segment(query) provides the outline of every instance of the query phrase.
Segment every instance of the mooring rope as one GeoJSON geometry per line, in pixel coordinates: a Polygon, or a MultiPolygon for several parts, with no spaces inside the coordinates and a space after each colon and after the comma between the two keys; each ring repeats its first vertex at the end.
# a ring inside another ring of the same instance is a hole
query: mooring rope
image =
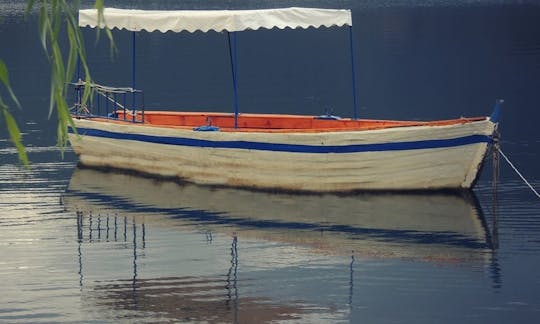
{"type": "Polygon", "coordinates": [[[527,185],[538,198],[540,198],[540,194],[535,189],[520,172],[509,159],[502,151],[499,146],[495,146],[498,151],[501,155],[516,173],[527,185]]]}

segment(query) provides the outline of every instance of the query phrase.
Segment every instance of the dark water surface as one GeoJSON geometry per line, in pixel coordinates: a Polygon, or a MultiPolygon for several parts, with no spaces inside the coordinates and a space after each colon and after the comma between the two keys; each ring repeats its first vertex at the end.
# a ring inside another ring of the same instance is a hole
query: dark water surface
{"type": "MultiPolygon", "coordinates": [[[[503,161],[496,205],[492,202],[491,161],[487,161],[476,189],[468,194],[361,194],[349,196],[279,194],[197,186],[79,168],[76,156],[67,148],[63,158],[56,144],[55,116],[48,120],[49,69],[38,40],[36,16],[24,19],[24,1],[0,1],[0,55],[9,67],[12,84],[24,108],[16,113],[32,163],[30,171],[19,168],[16,154],[0,126],[0,322],[227,322],[250,323],[274,322],[305,323],[351,322],[356,323],[537,323],[540,317],[540,202],[503,161]]],[[[353,8],[360,115],[369,118],[433,119],[489,114],[496,98],[506,99],[501,128],[502,148],[536,188],[540,188],[540,132],[538,128],[540,90],[540,6],[532,2],[494,1],[271,1],[106,1],[109,6],[156,9],[207,9],[299,6],[353,8]]],[[[343,29],[297,30],[245,32],[239,35],[240,111],[321,114],[327,106],[343,117],[352,115],[347,31],[343,29]]],[[[232,111],[232,94],[225,35],[218,33],[138,33],[137,86],[145,91],[148,108],[232,111]]],[[[94,46],[95,32],[84,31],[95,81],[116,86],[131,86],[130,33],[115,31],[119,54],[112,63],[105,40],[94,46]]]]}

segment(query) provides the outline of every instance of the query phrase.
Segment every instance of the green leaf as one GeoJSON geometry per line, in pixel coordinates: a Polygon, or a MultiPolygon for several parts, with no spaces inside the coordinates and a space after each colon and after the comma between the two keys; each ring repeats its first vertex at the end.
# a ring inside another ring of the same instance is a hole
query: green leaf
{"type": "Polygon", "coordinates": [[[55,78],[54,73],[55,75],[55,70],[53,67],[51,70],[51,81],[49,99],[49,109],[48,118],[50,119],[51,116],[55,106],[56,100],[55,92],[56,92],[55,78]]]}
{"type": "Polygon", "coordinates": [[[107,36],[109,40],[110,53],[111,59],[118,53],[118,50],[115,44],[112,32],[111,31],[109,28],[106,28],[105,31],[107,36]]]}
{"type": "Polygon", "coordinates": [[[97,9],[98,13],[98,21],[96,31],[96,44],[97,44],[100,38],[101,28],[100,28],[103,24],[104,26],[104,18],[103,14],[104,6],[104,1],[102,0],[96,0],[95,3],[94,8],[97,9]]]}
{"type": "Polygon", "coordinates": [[[27,0],[27,5],[25,11],[25,16],[28,16],[33,8],[34,6],[34,2],[36,1],[32,0],[27,0]]]}
{"type": "Polygon", "coordinates": [[[91,80],[86,80],[83,94],[82,103],[85,104],[86,104],[91,96],[94,92],[94,90],[91,85],[91,80]]]}
{"type": "Polygon", "coordinates": [[[22,143],[22,138],[21,133],[19,129],[15,120],[7,108],[2,102],[0,105],[3,111],[3,116],[5,120],[6,126],[10,135],[11,140],[15,146],[18,152],[20,162],[28,168],[29,161],[24,147],[22,143]]]}
{"type": "Polygon", "coordinates": [[[9,80],[9,77],[7,68],[4,62],[0,59],[0,79],[6,88],[12,100],[20,110],[21,106],[11,87],[9,80]]]}
{"type": "MultiPolygon", "coordinates": [[[[69,42],[69,52],[66,72],[65,79],[66,81],[71,80],[75,71],[77,63],[78,44],[75,38],[75,33],[72,27],[68,21],[67,25],[67,29],[69,42]]],[[[67,82],[66,85],[67,87],[67,82]]]]}
{"type": "Polygon", "coordinates": [[[58,140],[57,145],[63,149],[67,144],[69,139],[67,129],[68,125],[75,127],[74,123],[70,115],[68,106],[64,98],[61,93],[57,92],[56,96],[57,96],[56,100],[57,104],[57,115],[58,121],[57,136],[58,140]]]}
{"type": "Polygon", "coordinates": [[[55,92],[60,91],[60,96],[63,92],[65,81],[65,69],[60,48],[57,41],[51,43],[52,50],[51,63],[52,67],[51,76],[51,98],[49,110],[49,119],[52,114],[55,104],[58,105],[58,97],[55,92]]]}
{"type": "Polygon", "coordinates": [[[47,12],[46,4],[43,1],[40,9],[39,22],[38,24],[39,28],[39,34],[42,46],[44,50],[48,57],[47,39],[47,36],[50,23],[49,22],[49,18],[47,12]]]}
{"type": "Polygon", "coordinates": [[[0,81],[7,87],[9,87],[9,80],[7,68],[5,64],[1,58],[0,60],[0,81]]]}
{"type": "Polygon", "coordinates": [[[97,9],[98,13],[98,27],[103,25],[101,24],[104,23],[104,13],[103,15],[104,9],[104,0],[96,0],[95,3],[94,8],[97,9]]]}
{"type": "Polygon", "coordinates": [[[60,87],[61,86],[63,86],[63,79],[65,75],[65,68],[62,55],[58,42],[55,42],[51,44],[52,50],[52,60],[53,66],[56,70],[56,76],[58,79],[60,87]]]}
{"type": "Polygon", "coordinates": [[[58,0],[51,0],[51,20],[50,18],[52,28],[50,37],[53,41],[54,39],[53,43],[57,43],[58,37],[58,35],[61,29],[62,21],[62,9],[63,9],[61,5],[59,5],[58,0]]]}

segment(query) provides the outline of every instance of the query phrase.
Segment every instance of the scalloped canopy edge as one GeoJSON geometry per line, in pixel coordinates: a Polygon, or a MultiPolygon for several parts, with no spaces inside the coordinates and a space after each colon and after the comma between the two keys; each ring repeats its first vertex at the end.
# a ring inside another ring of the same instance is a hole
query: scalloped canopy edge
{"type": "Polygon", "coordinates": [[[219,32],[226,31],[233,32],[246,30],[271,29],[276,27],[280,29],[290,28],[294,29],[299,28],[305,29],[312,27],[352,26],[352,20],[351,11],[347,9],[328,9],[293,7],[289,8],[250,10],[143,10],[108,8],[104,8],[103,17],[100,23],[97,9],[87,9],[79,11],[79,27],[103,28],[107,27],[111,29],[115,28],[133,31],[140,31],[145,30],[150,32],[159,31],[164,33],[169,31],[176,32],[186,31],[190,32],[203,31],[201,32],[215,31],[219,32]]]}

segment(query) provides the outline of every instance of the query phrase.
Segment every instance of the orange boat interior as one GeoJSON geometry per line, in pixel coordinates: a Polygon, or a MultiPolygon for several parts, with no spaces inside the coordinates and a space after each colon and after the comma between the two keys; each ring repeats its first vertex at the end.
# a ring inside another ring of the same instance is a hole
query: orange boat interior
{"type": "Polygon", "coordinates": [[[111,122],[118,123],[137,121],[141,125],[165,127],[192,128],[202,126],[209,126],[218,127],[220,131],[268,132],[310,132],[333,131],[344,131],[367,130],[411,126],[439,126],[468,123],[487,119],[485,117],[461,118],[457,119],[430,121],[410,121],[376,120],[361,119],[355,120],[349,118],[329,119],[326,115],[321,117],[304,115],[258,114],[239,114],[238,119],[238,128],[234,128],[234,114],[228,113],[202,112],[149,111],[144,111],[144,123],[142,114],[138,113],[134,116],[128,111],[121,111],[116,112],[117,119],[105,119],[111,122]]]}

